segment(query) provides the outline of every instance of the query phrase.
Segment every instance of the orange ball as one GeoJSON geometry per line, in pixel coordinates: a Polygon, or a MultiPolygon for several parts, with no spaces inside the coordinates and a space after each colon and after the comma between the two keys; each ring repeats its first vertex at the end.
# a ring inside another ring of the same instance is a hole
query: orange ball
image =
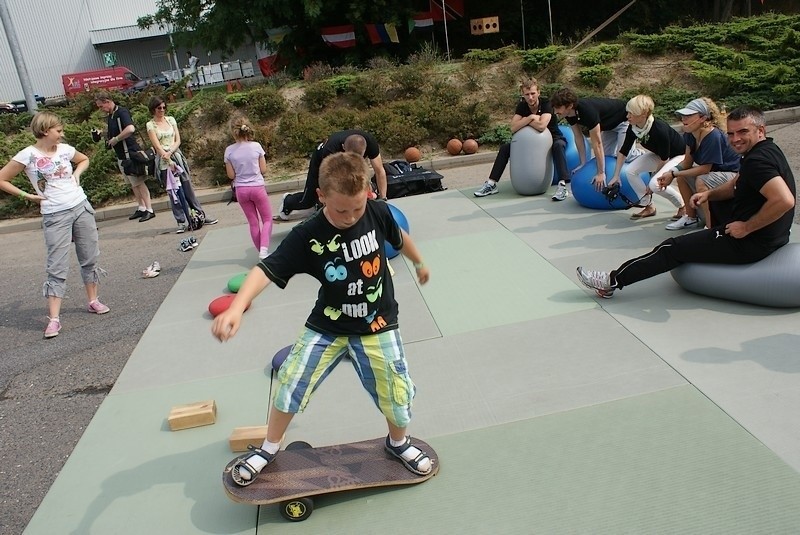
{"type": "Polygon", "coordinates": [[[463,150],[465,154],[475,154],[478,150],[478,144],[476,140],[472,139],[466,139],[463,144],[463,150]]]}
{"type": "Polygon", "coordinates": [[[410,163],[417,162],[421,159],[421,153],[419,149],[415,147],[410,147],[405,150],[404,155],[405,160],[410,163]]]}
{"type": "Polygon", "coordinates": [[[447,152],[451,155],[457,155],[461,152],[463,143],[458,139],[454,138],[449,140],[447,144],[447,152]]]}

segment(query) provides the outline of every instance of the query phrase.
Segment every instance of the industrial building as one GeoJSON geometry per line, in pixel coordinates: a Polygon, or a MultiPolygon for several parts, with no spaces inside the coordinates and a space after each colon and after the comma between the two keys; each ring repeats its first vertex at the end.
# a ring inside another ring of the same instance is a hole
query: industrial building
{"type": "MultiPolygon", "coordinates": [[[[33,9],[30,0],[0,0],[6,3],[33,90],[37,94],[47,98],[57,98],[64,94],[61,77],[64,74],[104,68],[108,58],[116,58],[116,64],[125,66],[142,78],[164,73],[173,74],[186,66],[186,47],[175,48],[168,28],[151,28],[143,31],[136,24],[138,17],[156,12],[156,0],[126,0],[122,2],[111,2],[107,0],[44,0],[33,9]]],[[[5,28],[0,24],[0,101],[9,102],[24,99],[22,86],[14,63],[5,28]]],[[[199,65],[210,65],[229,60],[257,63],[258,52],[255,46],[243,48],[226,57],[221,52],[202,50],[199,46],[191,51],[199,58],[199,65]]]]}

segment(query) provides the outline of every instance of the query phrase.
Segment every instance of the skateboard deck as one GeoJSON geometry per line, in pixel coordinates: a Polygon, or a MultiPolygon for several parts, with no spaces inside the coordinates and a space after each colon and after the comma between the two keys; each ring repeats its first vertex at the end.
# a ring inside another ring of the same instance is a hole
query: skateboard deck
{"type": "Polygon", "coordinates": [[[439,465],[437,455],[430,445],[418,439],[413,439],[412,443],[430,457],[433,467],[428,475],[417,475],[410,471],[396,458],[384,450],[385,437],[358,442],[315,448],[307,447],[280,451],[271,464],[265,467],[253,483],[245,487],[237,485],[233,480],[231,472],[235,459],[226,466],[223,475],[223,484],[228,497],[236,502],[254,505],[265,505],[336,492],[374,487],[417,484],[425,481],[438,473],[439,465]]]}

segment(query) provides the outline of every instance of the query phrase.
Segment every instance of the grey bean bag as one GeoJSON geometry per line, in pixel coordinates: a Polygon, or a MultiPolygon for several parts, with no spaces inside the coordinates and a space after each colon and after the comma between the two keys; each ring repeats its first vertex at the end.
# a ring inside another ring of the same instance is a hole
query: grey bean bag
{"type": "Polygon", "coordinates": [[[515,133],[512,137],[510,149],[510,174],[512,186],[519,195],[540,195],[546,192],[552,182],[553,174],[553,164],[551,155],[552,135],[547,128],[541,133],[530,127],[526,126],[515,133]]]}
{"type": "Polygon", "coordinates": [[[783,308],[800,307],[800,243],[789,243],[761,261],[750,264],[735,265],[690,263],[684,264],[670,271],[674,280],[687,291],[708,296],[763,306],[783,308]]]}

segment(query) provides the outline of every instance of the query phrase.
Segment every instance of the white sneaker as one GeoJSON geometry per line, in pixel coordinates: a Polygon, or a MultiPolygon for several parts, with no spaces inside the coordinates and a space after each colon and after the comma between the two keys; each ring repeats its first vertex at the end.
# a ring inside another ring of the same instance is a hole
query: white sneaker
{"type": "Polygon", "coordinates": [[[615,288],[611,285],[609,273],[602,271],[588,270],[578,266],[576,270],[580,282],[589,288],[594,290],[598,296],[607,299],[613,297],[613,295],[615,288]]]}
{"type": "Polygon", "coordinates": [[[475,197],[482,197],[490,195],[497,194],[499,191],[496,183],[491,183],[488,181],[486,181],[481,188],[473,193],[475,197]]]}
{"type": "Polygon", "coordinates": [[[694,218],[684,215],[676,221],[671,222],[667,224],[665,228],[668,230],[680,230],[696,226],[698,222],[697,218],[694,218]]]}
{"type": "Polygon", "coordinates": [[[568,198],[569,194],[566,186],[566,182],[564,180],[560,180],[558,183],[557,189],[551,198],[554,201],[562,201],[568,198]]]}

